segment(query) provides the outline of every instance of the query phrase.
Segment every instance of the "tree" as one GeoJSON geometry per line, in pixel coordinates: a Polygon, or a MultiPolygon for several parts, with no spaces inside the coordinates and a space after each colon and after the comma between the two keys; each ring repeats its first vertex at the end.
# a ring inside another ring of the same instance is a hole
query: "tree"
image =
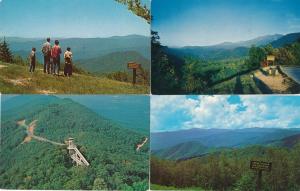
{"type": "Polygon", "coordinates": [[[252,46],[249,51],[249,60],[248,58],[247,62],[250,68],[257,68],[259,67],[261,62],[265,59],[266,55],[266,54],[263,48],[252,46]]]}
{"type": "Polygon", "coordinates": [[[7,63],[11,63],[13,60],[11,52],[9,48],[9,46],[7,42],[5,40],[4,38],[4,40],[1,44],[0,42],[0,61],[7,62],[7,63]]]}
{"type": "Polygon", "coordinates": [[[107,186],[105,182],[102,178],[96,178],[94,181],[93,186],[93,190],[107,190],[107,186]]]}
{"type": "Polygon", "coordinates": [[[150,10],[146,5],[142,5],[141,1],[139,0],[114,0],[125,5],[127,5],[128,9],[138,16],[144,19],[150,24],[151,20],[151,17],[150,10]]]}
{"type": "Polygon", "coordinates": [[[157,93],[168,93],[173,92],[180,89],[180,87],[178,87],[178,80],[179,82],[178,72],[180,69],[176,69],[176,63],[181,61],[182,60],[178,61],[178,59],[169,55],[165,53],[164,48],[166,47],[161,46],[160,42],[159,41],[160,38],[157,32],[151,31],[151,47],[152,45],[151,54],[151,76],[152,92],[157,93]]]}

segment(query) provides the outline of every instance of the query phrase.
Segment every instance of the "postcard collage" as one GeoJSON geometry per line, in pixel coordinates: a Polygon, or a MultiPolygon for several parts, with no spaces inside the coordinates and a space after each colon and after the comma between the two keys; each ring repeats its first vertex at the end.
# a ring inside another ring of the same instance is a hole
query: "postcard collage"
{"type": "Polygon", "coordinates": [[[135,191],[158,190],[237,191],[300,191],[300,0],[79,0],[0,0],[0,94],[1,98],[0,165],[0,190],[116,190],[135,191]]]}

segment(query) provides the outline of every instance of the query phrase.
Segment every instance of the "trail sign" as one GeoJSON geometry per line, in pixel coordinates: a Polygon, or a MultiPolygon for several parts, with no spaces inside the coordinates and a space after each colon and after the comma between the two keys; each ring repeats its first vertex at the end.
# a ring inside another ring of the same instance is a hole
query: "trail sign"
{"type": "Polygon", "coordinates": [[[141,68],[141,64],[138,64],[134,62],[129,62],[127,65],[128,69],[132,69],[133,71],[133,81],[132,82],[134,86],[136,84],[136,80],[137,72],[136,74],[137,69],[140,69],[141,68]]]}
{"type": "Polygon", "coordinates": [[[267,61],[271,61],[274,62],[275,60],[275,56],[273,55],[268,55],[267,57],[267,61]]]}
{"type": "Polygon", "coordinates": [[[129,62],[127,65],[128,69],[137,69],[141,67],[141,64],[138,64],[134,62],[129,62]]]}
{"type": "Polygon", "coordinates": [[[256,189],[256,191],[261,191],[262,179],[262,171],[271,171],[272,165],[272,163],[271,162],[267,162],[259,161],[252,160],[251,162],[250,160],[250,169],[256,170],[257,172],[256,189]]]}
{"type": "Polygon", "coordinates": [[[267,171],[271,171],[272,165],[272,163],[271,162],[255,161],[250,161],[250,169],[256,170],[267,171]]]}

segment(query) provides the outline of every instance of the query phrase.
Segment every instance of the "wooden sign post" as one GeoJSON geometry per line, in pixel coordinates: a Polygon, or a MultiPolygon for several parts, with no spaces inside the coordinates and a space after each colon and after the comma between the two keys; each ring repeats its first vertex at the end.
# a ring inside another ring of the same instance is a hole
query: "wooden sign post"
{"type": "Polygon", "coordinates": [[[272,163],[271,162],[255,161],[250,161],[250,169],[256,170],[258,173],[257,181],[256,186],[256,191],[261,191],[262,179],[262,171],[269,171],[267,172],[271,171],[272,165],[272,163]]]}
{"type": "Polygon", "coordinates": [[[275,56],[273,55],[267,55],[267,63],[271,62],[273,66],[275,63],[275,56]]]}
{"type": "Polygon", "coordinates": [[[134,62],[129,62],[127,65],[128,69],[132,69],[133,71],[133,81],[132,82],[134,86],[136,83],[137,69],[139,69],[141,66],[141,64],[138,64],[134,62]]]}

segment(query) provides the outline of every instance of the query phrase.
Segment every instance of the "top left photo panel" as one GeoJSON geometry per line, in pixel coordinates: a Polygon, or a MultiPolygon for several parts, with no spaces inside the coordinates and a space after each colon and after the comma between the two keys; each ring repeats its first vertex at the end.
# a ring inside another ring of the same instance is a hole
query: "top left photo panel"
{"type": "Polygon", "coordinates": [[[0,0],[0,93],[5,94],[150,94],[150,62],[151,58],[150,31],[150,0],[142,0],[138,1],[132,0],[76,0],[72,1],[66,0],[50,0],[46,1],[40,0],[0,0]]]}

